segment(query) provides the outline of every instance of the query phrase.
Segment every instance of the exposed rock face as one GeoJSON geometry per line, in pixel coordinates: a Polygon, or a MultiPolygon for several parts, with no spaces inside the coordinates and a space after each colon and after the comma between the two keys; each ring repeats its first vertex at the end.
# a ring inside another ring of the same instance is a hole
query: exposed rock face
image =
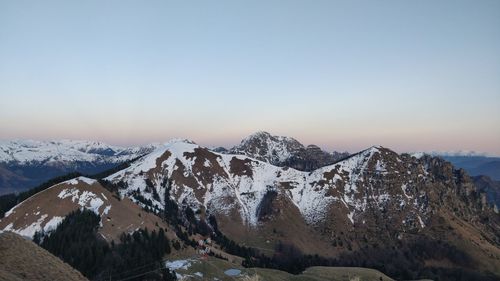
{"type": "MultiPolygon", "coordinates": [[[[304,171],[311,171],[324,166],[332,164],[339,160],[350,156],[346,151],[342,153],[338,152],[329,153],[322,150],[317,145],[309,145],[306,147],[296,140],[290,137],[274,136],[266,132],[257,132],[244,139],[240,144],[227,151],[227,153],[245,155],[281,167],[285,166],[304,171]]],[[[214,152],[226,153],[226,151],[219,148],[214,152]]]]}
{"type": "Polygon", "coordinates": [[[305,148],[304,146],[294,139],[289,137],[273,136],[266,132],[258,132],[253,134],[242,140],[241,144],[230,149],[230,153],[245,155],[256,159],[262,161],[277,165],[285,161],[300,150],[305,148]]]}
{"type": "Polygon", "coordinates": [[[285,166],[293,168],[298,170],[305,171],[311,171],[334,163],[349,156],[349,153],[345,152],[337,152],[329,153],[322,150],[316,145],[308,145],[305,149],[301,149],[292,155],[278,166],[285,166]]]}

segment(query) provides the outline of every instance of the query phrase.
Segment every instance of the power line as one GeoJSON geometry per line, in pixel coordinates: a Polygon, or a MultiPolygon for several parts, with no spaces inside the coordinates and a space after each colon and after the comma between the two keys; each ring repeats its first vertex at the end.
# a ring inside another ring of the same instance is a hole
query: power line
{"type": "Polygon", "coordinates": [[[150,271],[146,272],[133,276],[132,276],[122,279],[114,280],[117,281],[123,281],[128,280],[142,276],[146,275],[147,274],[155,272],[159,270],[161,270],[159,269],[161,268],[150,271]]]}
{"type": "MultiPolygon", "coordinates": [[[[164,262],[169,261],[168,257],[160,260],[143,265],[126,271],[115,274],[113,274],[110,276],[101,276],[103,277],[97,279],[97,281],[116,280],[114,281],[123,280],[127,280],[135,277],[126,277],[123,279],[115,279],[117,278],[124,274],[133,272],[151,265],[156,264],[160,264],[160,268],[150,271],[144,273],[143,275],[149,273],[159,270],[163,269],[165,269],[163,268],[171,270],[165,266],[161,266],[164,262]]],[[[113,271],[117,273],[117,270],[113,271]]],[[[137,277],[142,276],[140,275],[138,276],[134,276],[137,277]]]]}

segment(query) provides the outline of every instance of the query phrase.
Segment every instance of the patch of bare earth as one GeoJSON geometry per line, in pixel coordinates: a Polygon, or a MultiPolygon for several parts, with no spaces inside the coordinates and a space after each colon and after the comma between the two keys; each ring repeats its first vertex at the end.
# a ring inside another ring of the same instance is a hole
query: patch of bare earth
{"type": "Polygon", "coordinates": [[[251,167],[252,160],[248,159],[249,158],[242,159],[236,158],[238,157],[233,157],[230,162],[230,173],[237,176],[247,176],[251,178],[253,178],[253,174],[252,165],[251,167]]]}

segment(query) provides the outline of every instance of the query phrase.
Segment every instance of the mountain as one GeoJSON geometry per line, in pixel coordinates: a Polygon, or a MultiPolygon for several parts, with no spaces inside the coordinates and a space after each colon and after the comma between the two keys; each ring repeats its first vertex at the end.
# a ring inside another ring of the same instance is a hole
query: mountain
{"type": "Polygon", "coordinates": [[[91,210],[101,217],[101,225],[99,232],[102,237],[109,242],[113,241],[119,241],[122,232],[130,233],[140,228],[154,229],[160,227],[166,228],[167,226],[159,217],[145,211],[135,204],[128,198],[121,199],[104,187],[99,181],[84,177],[78,177],[55,185],[34,195],[12,208],[0,221],[0,230],[13,232],[32,239],[36,232],[49,232],[55,229],[60,222],[70,213],[81,208],[86,208],[91,210]]]}
{"type": "Polygon", "coordinates": [[[155,145],[150,145],[142,147],[138,147],[126,148],[108,145],[101,142],[64,140],[60,141],[44,141],[17,140],[13,141],[0,141],[0,195],[3,194],[23,191],[36,186],[52,178],[76,171],[85,174],[91,174],[98,173],[135,158],[148,153],[155,149],[155,145]]]}
{"type": "Polygon", "coordinates": [[[252,158],[272,164],[276,166],[285,166],[304,171],[311,171],[324,166],[332,164],[341,159],[348,157],[350,153],[344,152],[337,152],[329,153],[322,150],[316,145],[309,145],[306,147],[296,140],[290,137],[278,136],[274,136],[266,132],[257,132],[242,140],[240,144],[227,151],[220,148],[213,150],[216,152],[245,155],[252,158]]]}
{"type": "MultiPolygon", "coordinates": [[[[308,172],[270,164],[261,155],[272,156],[275,161],[283,161],[287,153],[269,153],[263,150],[255,150],[255,155],[264,161],[242,155],[217,153],[187,140],[173,140],[106,179],[123,187],[119,192],[123,196],[133,198],[133,194],[139,192],[161,209],[165,202],[163,198],[155,199],[155,194],[166,194],[184,209],[188,207],[196,211],[199,218],[214,217],[221,232],[239,243],[270,251],[281,243],[291,244],[303,253],[321,255],[351,261],[353,265],[387,263],[386,270],[392,273],[401,268],[417,267],[422,272],[445,272],[453,275],[456,269],[472,274],[476,271],[500,274],[500,229],[499,216],[482,199],[473,182],[464,170],[456,170],[450,163],[438,158],[425,156],[418,159],[407,154],[400,155],[384,147],[375,146],[333,164],[308,172]]],[[[293,141],[286,139],[281,148],[300,147],[293,141]]],[[[412,276],[412,272],[399,272],[400,276],[412,276]]]]}
{"type": "Polygon", "coordinates": [[[454,166],[462,168],[466,170],[470,175],[475,176],[485,175],[495,180],[500,181],[500,157],[492,157],[472,155],[468,156],[457,155],[438,155],[447,161],[451,162],[454,166]]]}

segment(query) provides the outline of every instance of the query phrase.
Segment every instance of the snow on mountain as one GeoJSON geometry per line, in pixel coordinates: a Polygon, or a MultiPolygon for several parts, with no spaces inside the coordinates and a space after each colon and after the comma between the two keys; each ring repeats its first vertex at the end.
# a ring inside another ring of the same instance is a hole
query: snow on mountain
{"type": "Polygon", "coordinates": [[[12,141],[0,141],[0,162],[6,163],[27,164],[35,162],[42,163],[79,162],[106,162],[117,163],[125,161],[147,153],[154,149],[154,146],[127,148],[109,145],[101,142],[89,141],[78,141],[70,140],[48,141],[18,140],[12,141]]]}
{"type": "Polygon", "coordinates": [[[118,241],[122,232],[132,232],[140,228],[154,229],[158,227],[166,227],[165,223],[158,217],[145,211],[128,199],[119,200],[96,180],[84,177],[78,177],[52,186],[26,199],[8,211],[0,221],[0,231],[11,231],[31,239],[36,231],[50,232],[71,212],[82,208],[89,209],[101,217],[99,232],[107,241],[113,240],[118,241]]]}
{"type": "Polygon", "coordinates": [[[151,144],[146,146],[136,147],[122,147],[109,145],[101,142],[64,140],[52,141],[14,140],[12,141],[0,141],[0,195],[8,193],[20,192],[35,187],[52,178],[67,174],[73,172],[78,172],[84,174],[96,174],[114,167],[119,164],[146,154],[154,150],[158,144],[151,144]]]}
{"type": "Polygon", "coordinates": [[[304,148],[304,146],[294,139],[289,137],[279,136],[273,136],[266,132],[260,131],[249,136],[242,140],[238,146],[233,147],[229,152],[233,154],[242,154],[263,161],[271,163],[279,163],[283,162],[292,156],[297,151],[304,148]]]}
{"type": "MultiPolygon", "coordinates": [[[[401,189],[401,184],[396,190],[368,190],[375,187],[367,180],[368,173],[388,174],[391,167],[384,165],[384,154],[399,160],[396,153],[380,147],[373,147],[335,164],[317,169],[311,172],[305,172],[285,167],[280,167],[243,155],[217,153],[190,142],[178,140],[166,143],[150,154],[133,163],[130,167],[111,175],[106,179],[116,183],[121,182],[127,187],[119,192],[124,196],[133,197],[133,193],[138,190],[146,198],[152,200],[159,208],[164,204],[163,198],[155,199],[155,194],[165,194],[165,178],[172,181],[171,197],[181,205],[188,205],[195,209],[202,207],[212,212],[228,215],[236,211],[243,222],[254,226],[259,223],[258,209],[263,199],[269,191],[275,191],[281,194],[297,208],[308,223],[316,223],[325,219],[334,205],[345,213],[345,219],[354,224],[357,216],[373,205],[379,207],[391,203],[405,209],[409,219],[416,221],[420,215],[424,216],[426,212],[421,206],[418,194],[412,194],[411,198],[403,194],[414,192],[416,183],[408,183],[412,188],[401,189]],[[156,192],[148,191],[147,181],[151,182],[156,192]]],[[[405,169],[401,176],[409,177],[405,169]]]]}
{"type": "Polygon", "coordinates": [[[253,134],[242,140],[240,144],[228,150],[217,148],[213,151],[224,153],[245,155],[277,166],[285,166],[304,171],[311,171],[321,167],[329,165],[339,160],[347,157],[350,154],[346,152],[335,152],[330,153],[322,150],[317,145],[311,145],[305,146],[293,138],[282,136],[274,136],[266,132],[261,131],[253,134]]]}

